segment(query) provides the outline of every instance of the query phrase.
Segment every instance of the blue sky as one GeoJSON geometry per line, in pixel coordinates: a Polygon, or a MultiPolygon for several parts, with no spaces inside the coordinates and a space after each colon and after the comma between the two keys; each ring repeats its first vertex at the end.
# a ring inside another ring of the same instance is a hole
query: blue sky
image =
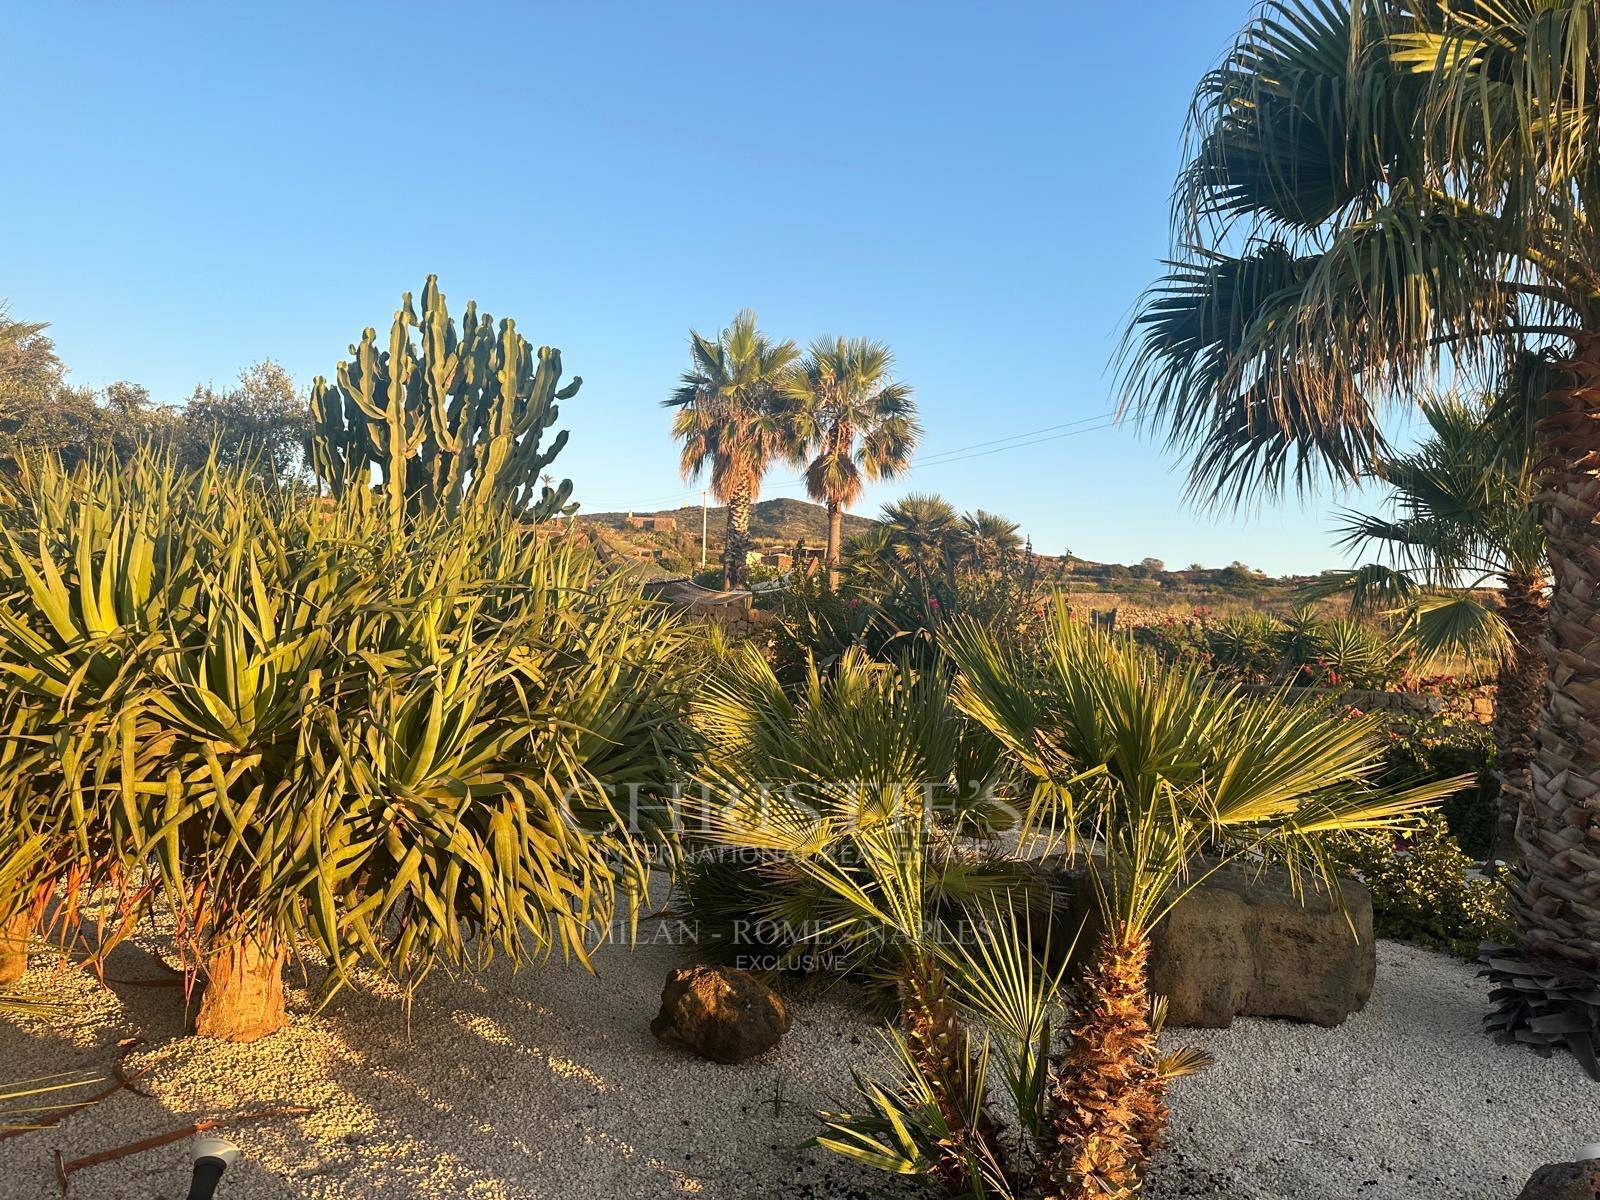
{"type": "MultiPolygon", "coordinates": [[[[1277,573],[1343,565],[1327,531],[1334,497],[1219,518],[1186,510],[1173,456],[1129,427],[1101,428],[1115,400],[1109,363],[1132,305],[1167,247],[1167,211],[1188,95],[1248,14],[1247,0],[1149,0],[1141,5],[798,4],[310,5],[25,4],[0,14],[0,92],[12,117],[0,194],[0,294],[21,319],[46,320],[78,384],[138,380],[167,402],[269,355],[306,381],[331,369],[364,325],[386,326],[401,294],[435,271],[454,307],[469,298],[561,352],[585,386],[562,414],[573,440],[557,464],[589,511],[687,504],[660,403],[686,361],[686,329],[714,330],[745,305],[777,336],[864,335],[888,341],[921,403],[928,465],[868,495],[863,512],[907,490],[931,490],[1020,519],[1040,550],[1129,562],[1152,554],[1174,565],[1242,560],[1277,573]],[[1071,435],[986,455],[995,440],[1038,430],[1071,435]]],[[[800,496],[792,469],[777,467],[765,494],[800,496]]]]}

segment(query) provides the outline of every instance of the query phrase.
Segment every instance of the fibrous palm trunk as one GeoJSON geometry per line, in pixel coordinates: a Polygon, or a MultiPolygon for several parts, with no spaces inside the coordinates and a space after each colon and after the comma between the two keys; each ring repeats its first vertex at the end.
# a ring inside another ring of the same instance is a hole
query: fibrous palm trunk
{"type": "Polygon", "coordinates": [[[25,911],[0,923],[0,986],[16,983],[26,971],[29,945],[35,922],[32,914],[25,911]]]}
{"type": "Polygon", "coordinates": [[[750,491],[747,487],[741,487],[728,497],[727,510],[727,524],[723,562],[723,587],[729,589],[743,587],[747,578],[747,556],[752,499],[750,491]]]}
{"type": "Polygon", "coordinates": [[[1499,792],[1491,861],[1512,862],[1517,858],[1516,830],[1522,814],[1532,802],[1533,759],[1547,673],[1543,641],[1547,616],[1544,578],[1537,575],[1508,575],[1503,581],[1504,615],[1512,642],[1501,664],[1497,678],[1494,731],[1499,792]]]}
{"type": "Polygon", "coordinates": [[[841,557],[842,525],[842,507],[837,500],[829,500],[827,507],[827,517],[828,523],[826,553],[828,588],[835,589],[838,585],[838,569],[841,557]]]}
{"type": "Polygon", "coordinates": [[[1148,989],[1148,938],[1125,927],[1112,927],[1102,937],[1096,957],[1079,984],[1080,1001],[1059,1062],[1054,1063],[1047,1110],[1055,1141],[1044,1149],[1036,1193],[1045,1200],[1122,1200],[1137,1195],[1146,1163],[1159,1144],[1167,1119],[1148,989]]]}
{"type": "Polygon", "coordinates": [[[216,946],[206,959],[204,989],[194,1029],[198,1035],[240,1042],[254,1041],[283,1027],[288,1022],[284,1000],[283,970],[287,957],[284,947],[268,935],[233,938],[216,946]]]}
{"type": "Polygon", "coordinates": [[[1488,1027],[1500,1035],[1547,1049],[1566,1044],[1596,1079],[1600,1079],[1596,1049],[1600,1039],[1600,593],[1600,333],[1580,337],[1564,369],[1570,383],[1549,393],[1555,411],[1540,424],[1545,463],[1545,528],[1552,575],[1545,647],[1550,679],[1532,767],[1532,790],[1516,832],[1521,861],[1511,880],[1512,909],[1520,939],[1517,947],[1485,947],[1486,973],[1494,984],[1488,1027]]]}
{"type": "Polygon", "coordinates": [[[932,1084],[943,1120],[951,1132],[952,1143],[936,1166],[936,1175],[951,1195],[971,1194],[973,1188],[968,1156],[989,1162],[996,1171],[1004,1173],[1000,1127],[989,1112],[987,1103],[975,1097],[981,1084],[981,1070],[972,1052],[969,1036],[939,966],[926,956],[912,955],[904,965],[898,983],[902,1032],[913,1059],[932,1084]],[[978,1116],[974,1123],[968,1116],[975,1106],[978,1116]]]}

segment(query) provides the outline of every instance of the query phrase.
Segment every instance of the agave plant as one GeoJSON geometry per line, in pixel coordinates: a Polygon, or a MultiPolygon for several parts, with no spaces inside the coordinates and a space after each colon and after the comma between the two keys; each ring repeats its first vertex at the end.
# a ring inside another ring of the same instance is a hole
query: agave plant
{"type": "Polygon", "coordinates": [[[53,896],[66,911],[90,897],[103,902],[102,953],[145,910],[169,915],[180,948],[207,981],[195,1027],[203,1032],[247,1040],[283,1023],[282,966],[309,940],[329,963],[332,988],[364,959],[411,983],[435,963],[560,950],[580,957],[609,927],[616,904],[640,897],[646,849],[628,790],[659,789],[661,763],[672,761],[676,632],[625,580],[600,578],[593,561],[489,508],[459,518],[442,511],[417,514],[396,539],[389,507],[360,488],[318,505],[212,468],[186,473],[147,459],[120,478],[86,469],[70,475],[46,463],[25,477],[7,517],[0,622],[0,667],[27,701],[5,739],[5,844],[31,866],[0,897],[0,916],[53,896]]]}
{"type": "Polygon", "coordinates": [[[1275,697],[1251,697],[1187,668],[1163,665],[1127,641],[1080,625],[1059,602],[1039,642],[1021,647],[969,623],[950,644],[960,671],[954,690],[955,705],[992,732],[1037,780],[1038,824],[1059,831],[1070,854],[1086,863],[1100,905],[1101,927],[1060,1052],[1051,1062],[1043,1119],[1051,1130],[1052,1150],[1041,1162],[1034,1195],[1081,1197],[1132,1196],[1167,1120],[1163,1094],[1170,1071],[1156,1051],[1147,970],[1150,932],[1180,898],[1225,863],[1255,860],[1267,851],[1314,878],[1327,874],[1320,839],[1332,832],[1400,827],[1465,781],[1452,779],[1393,794],[1376,786],[1384,751],[1377,717],[1347,715],[1315,702],[1285,704],[1275,697]]]}

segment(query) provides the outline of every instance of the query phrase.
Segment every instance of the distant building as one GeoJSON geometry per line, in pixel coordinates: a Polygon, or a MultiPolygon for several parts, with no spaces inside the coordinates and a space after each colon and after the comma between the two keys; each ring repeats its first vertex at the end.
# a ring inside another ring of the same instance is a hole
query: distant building
{"type": "Polygon", "coordinates": [[[661,533],[677,532],[677,522],[675,517],[667,516],[644,516],[629,514],[626,518],[627,527],[661,533]]]}

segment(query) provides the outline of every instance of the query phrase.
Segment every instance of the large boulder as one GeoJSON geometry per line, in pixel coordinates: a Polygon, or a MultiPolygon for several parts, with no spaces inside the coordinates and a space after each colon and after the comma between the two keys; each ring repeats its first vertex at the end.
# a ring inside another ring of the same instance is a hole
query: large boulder
{"type": "Polygon", "coordinates": [[[1547,1165],[1538,1169],[1518,1196],[1518,1200],[1600,1200],[1600,1158],[1583,1161],[1547,1165]]]}
{"type": "MultiPolygon", "coordinates": [[[[1168,998],[1167,1023],[1173,1026],[1226,1028],[1240,1015],[1284,1018],[1328,1026],[1338,1025],[1366,1004],[1374,984],[1375,958],[1370,891],[1357,881],[1340,880],[1340,898],[1308,884],[1297,896],[1285,872],[1223,867],[1186,895],[1158,926],[1152,938],[1150,973],[1151,991],[1168,998]]],[[[1079,917],[1090,916],[1079,943],[1080,954],[1097,940],[1092,884],[1081,867],[1053,871],[1059,911],[1074,929],[1079,917]]]]}
{"type": "Polygon", "coordinates": [[[783,999],[758,979],[744,970],[719,966],[701,965],[673,970],[663,988],[660,1012],[650,1026],[657,1039],[678,1041],[704,1058],[727,1064],[743,1062],[772,1048],[790,1028],[790,1018],[783,999]]]}

